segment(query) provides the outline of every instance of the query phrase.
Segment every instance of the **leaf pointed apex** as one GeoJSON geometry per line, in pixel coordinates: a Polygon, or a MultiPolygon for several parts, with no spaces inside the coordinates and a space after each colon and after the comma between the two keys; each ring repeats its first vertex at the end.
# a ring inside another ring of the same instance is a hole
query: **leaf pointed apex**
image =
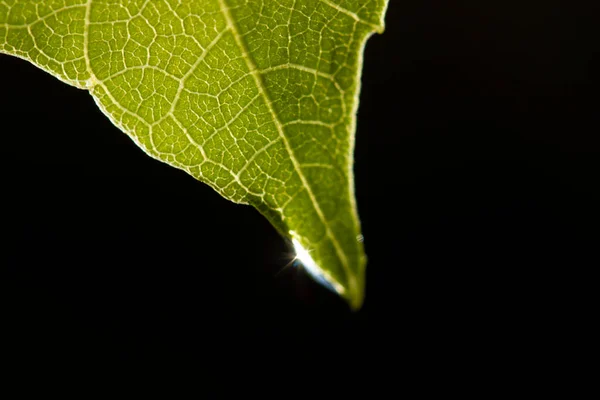
{"type": "Polygon", "coordinates": [[[103,113],[151,157],[183,170],[206,184],[231,201],[253,205],[285,235],[296,239],[297,249],[307,249],[309,270],[322,278],[356,310],[361,307],[364,296],[366,256],[359,240],[360,226],[354,197],[353,156],[362,56],[365,43],[373,32],[382,32],[388,0],[253,1],[229,0],[131,2],[126,0],[68,0],[48,3],[35,0],[0,1],[0,52],[22,57],[67,83],[89,91],[103,113]]]}

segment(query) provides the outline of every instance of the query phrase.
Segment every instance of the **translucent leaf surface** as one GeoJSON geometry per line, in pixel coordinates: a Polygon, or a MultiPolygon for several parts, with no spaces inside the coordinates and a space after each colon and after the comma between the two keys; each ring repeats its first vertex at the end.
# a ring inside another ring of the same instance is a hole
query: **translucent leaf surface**
{"type": "Polygon", "coordinates": [[[330,285],[355,308],[361,307],[364,295],[365,259],[354,197],[352,164],[362,53],[367,38],[374,32],[382,32],[386,0],[45,0],[0,0],[0,51],[28,60],[65,82],[90,92],[100,109],[150,156],[179,168],[211,186],[227,199],[256,207],[285,236],[290,238],[307,270],[330,285]]]}

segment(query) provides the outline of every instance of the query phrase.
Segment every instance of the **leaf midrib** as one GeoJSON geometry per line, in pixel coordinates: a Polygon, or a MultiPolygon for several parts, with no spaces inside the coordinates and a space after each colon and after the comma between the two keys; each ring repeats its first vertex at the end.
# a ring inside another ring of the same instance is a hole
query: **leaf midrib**
{"type": "Polygon", "coordinates": [[[327,236],[331,241],[348,279],[348,291],[353,294],[357,288],[357,284],[353,274],[350,270],[347,258],[342,250],[338,240],[332,231],[310,186],[305,177],[286,136],[282,125],[273,107],[271,99],[265,86],[261,78],[257,72],[259,71],[254,61],[248,51],[247,47],[231,14],[230,8],[226,2],[228,0],[219,0],[219,4],[228,26],[231,31],[235,41],[241,52],[251,75],[268,108],[279,135],[293,164],[294,168],[307,192],[315,210],[326,230],[327,236]]]}

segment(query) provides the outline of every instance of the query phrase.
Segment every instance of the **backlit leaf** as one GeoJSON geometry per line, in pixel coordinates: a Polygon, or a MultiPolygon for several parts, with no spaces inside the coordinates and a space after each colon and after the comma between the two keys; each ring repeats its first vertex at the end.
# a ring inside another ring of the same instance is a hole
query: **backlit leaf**
{"type": "Polygon", "coordinates": [[[232,201],[253,205],[286,237],[291,239],[305,268],[339,293],[356,309],[363,303],[365,260],[355,202],[352,164],[362,53],[367,38],[374,32],[382,32],[386,0],[0,0],[0,52],[24,58],[65,82],[89,92],[104,114],[152,157],[188,172],[232,201]]]}

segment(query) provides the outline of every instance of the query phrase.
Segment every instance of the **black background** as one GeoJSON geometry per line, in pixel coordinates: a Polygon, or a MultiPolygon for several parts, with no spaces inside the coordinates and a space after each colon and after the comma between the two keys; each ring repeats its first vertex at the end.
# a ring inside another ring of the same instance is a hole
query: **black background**
{"type": "Polygon", "coordinates": [[[216,375],[254,371],[271,380],[268,370],[285,374],[308,360],[312,369],[289,374],[292,383],[318,377],[320,368],[342,370],[359,379],[383,360],[416,375],[437,367],[450,371],[467,361],[475,366],[485,362],[513,360],[512,368],[524,368],[530,360],[552,360],[558,350],[546,351],[565,322],[585,302],[584,271],[597,268],[600,143],[598,139],[598,47],[593,30],[595,11],[553,2],[448,2],[391,0],[385,34],[370,38],[366,50],[356,146],[356,189],[369,261],[366,302],[361,312],[351,313],[343,302],[294,268],[283,269],[292,256],[285,242],[256,210],[227,202],[207,186],[180,171],[149,158],[103,116],[87,93],[70,87],[21,60],[0,56],[1,161],[1,275],[3,359],[23,374],[72,367],[84,373],[94,366],[125,376],[141,369],[182,370],[194,377],[203,368],[216,375]]]}

